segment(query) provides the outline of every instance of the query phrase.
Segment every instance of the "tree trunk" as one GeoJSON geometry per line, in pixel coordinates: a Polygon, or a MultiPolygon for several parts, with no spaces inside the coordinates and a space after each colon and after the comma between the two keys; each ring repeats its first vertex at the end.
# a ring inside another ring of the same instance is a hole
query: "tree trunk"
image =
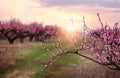
{"type": "Polygon", "coordinates": [[[9,43],[12,44],[14,43],[14,40],[9,38],[7,38],[9,43]]]}
{"type": "Polygon", "coordinates": [[[24,43],[24,38],[22,36],[20,39],[20,43],[24,43]]]}
{"type": "Polygon", "coordinates": [[[30,36],[29,39],[30,43],[31,41],[32,43],[34,36],[30,36]]]}

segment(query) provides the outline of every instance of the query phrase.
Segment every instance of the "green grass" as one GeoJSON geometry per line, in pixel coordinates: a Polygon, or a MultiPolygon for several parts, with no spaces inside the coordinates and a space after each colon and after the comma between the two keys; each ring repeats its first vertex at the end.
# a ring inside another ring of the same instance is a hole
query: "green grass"
{"type": "Polygon", "coordinates": [[[48,43],[42,46],[28,46],[23,48],[23,47],[19,49],[20,51],[18,55],[17,53],[18,58],[17,56],[18,61],[17,59],[16,63],[17,65],[16,66],[13,71],[13,72],[16,71],[20,71],[18,72],[23,73],[29,71],[34,71],[35,73],[36,74],[30,77],[33,78],[42,78],[46,77],[50,75],[56,78],[60,76],[62,74],[63,68],[63,67],[71,65],[79,65],[82,61],[79,56],[71,54],[65,55],[59,57],[53,62],[52,66],[50,66],[46,68],[44,67],[44,63],[47,63],[51,58],[49,53],[45,51],[47,50],[43,49],[44,47],[48,48],[51,53],[55,53],[57,50],[57,49],[53,47],[54,46],[49,43],[48,43]]]}

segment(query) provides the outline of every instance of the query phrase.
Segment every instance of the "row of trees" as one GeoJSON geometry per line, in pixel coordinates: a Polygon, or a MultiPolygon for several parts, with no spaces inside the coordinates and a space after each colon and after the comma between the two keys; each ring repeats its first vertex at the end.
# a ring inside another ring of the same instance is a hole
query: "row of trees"
{"type": "Polygon", "coordinates": [[[19,20],[15,19],[11,19],[10,21],[0,21],[0,31],[1,39],[5,39],[4,38],[8,40],[10,44],[13,44],[15,40],[19,39],[21,43],[23,43],[25,38],[28,37],[29,37],[29,41],[31,41],[35,38],[36,41],[46,42],[44,41],[49,38],[54,35],[55,35],[56,31],[56,26],[49,25],[45,25],[45,27],[43,24],[35,22],[29,24],[25,24],[23,23],[19,20]]]}
{"type": "MultiPolygon", "coordinates": [[[[85,22],[85,20],[83,17],[83,24],[84,22],[83,30],[84,30],[83,34],[82,43],[80,46],[76,46],[77,41],[76,41],[78,37],[74,36],[73,35],[75,34],[68,35],[72,37],[69,37],[72,49],[67,51],[63,50],[64,46],[62,46],[61,41],[61,40],[59,37],[56,43],[53,43],[54,47],[58,49],[58,53],[55,54],[57,55],[53,55],[52,58],[45,66],[46,67],[52,64],[53,61],[58,57],[62,55],[71,53],[76,54],[83,57],[88,59],[99,64],[106,66],[111,69],[118,70],[120,70],[120,30],[118,24],[119,23],[115,23],[115,24],[112,29],[111,27],[107,25],[103,25],[103,24],[99,15],[99,12],[97,15],[101,25],[101,28],[93,30],[88,27],[85,22]],[[96,57],[95,58],[89,57],[85,55],[81,54],[81,51],[87,51],[85,50],[89,50],[92,52],[92,56],[96,57]]],[[[14,19],[11,20],[7,22],[1,21],[0,24],[0,31],[1,35],[9,41],[9,43],[13,44],[16,39],[20,39],[20,42],[23,43],[25,38],[28,37],[29,37],[29,41],[32,41],[34,37],[36,41],[46,42],[44,41],[52,36],[57,35],[59,34],[57,33],[62,33],[62,32],[59,27],[58,29],[56,26],[47,25],[43,26],[43,24],[36,23],[36,22],[28,24],[24,24],[18,20],[14,19]]],[[[49,51],[49,49],[47,48],[45,48],[48,53],[49,51]]]]}

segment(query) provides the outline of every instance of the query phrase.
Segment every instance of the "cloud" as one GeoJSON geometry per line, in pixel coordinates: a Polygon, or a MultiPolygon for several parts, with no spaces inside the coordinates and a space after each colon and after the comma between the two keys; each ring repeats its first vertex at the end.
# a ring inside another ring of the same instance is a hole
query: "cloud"
{"type": "Polygon", "coordinates": [[[72,6],[76,5],[80,5],[91,6],[95,7],[93,6],[107,7],[109,7],[120,8],[120,1],[118,0],[40,0],[38,1],[42,2],[47,6],[67,6],[74,5],[72,6]]]}

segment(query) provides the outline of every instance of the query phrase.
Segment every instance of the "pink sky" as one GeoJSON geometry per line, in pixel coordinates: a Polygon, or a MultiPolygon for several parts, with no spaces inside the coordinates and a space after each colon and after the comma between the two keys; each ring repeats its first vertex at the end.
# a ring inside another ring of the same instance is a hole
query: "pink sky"
{"type": "Polygon", "coordinates": [[[8,20],[12,18],[10,17],[19,19],[22,21],[26,23],[33,22],[35,21],[42,22],[45,24],[51,24],[56,25],[54,24],[64,27],[68,27],[72,25],[71,22],[71,17],[73,20],[75,30],[76,29],[81,29],[82,27],[83,22],[82,21],[82,17],[84,16],[86,17],[86,21],[89,27],[90,26],[91,28],[98,27],[99,27],[99,23],[96,15],[98,11],[100,14],[104,24],[107,22],[109,26],[110,25],[114,25],[115,22],[120,22],[120,8],[119,3],[120,5],[120,0],[101,0],[101,2],[100,2],[96,0],[61,0],[0,0],[0,19],[3,20],[8,20]]]}

